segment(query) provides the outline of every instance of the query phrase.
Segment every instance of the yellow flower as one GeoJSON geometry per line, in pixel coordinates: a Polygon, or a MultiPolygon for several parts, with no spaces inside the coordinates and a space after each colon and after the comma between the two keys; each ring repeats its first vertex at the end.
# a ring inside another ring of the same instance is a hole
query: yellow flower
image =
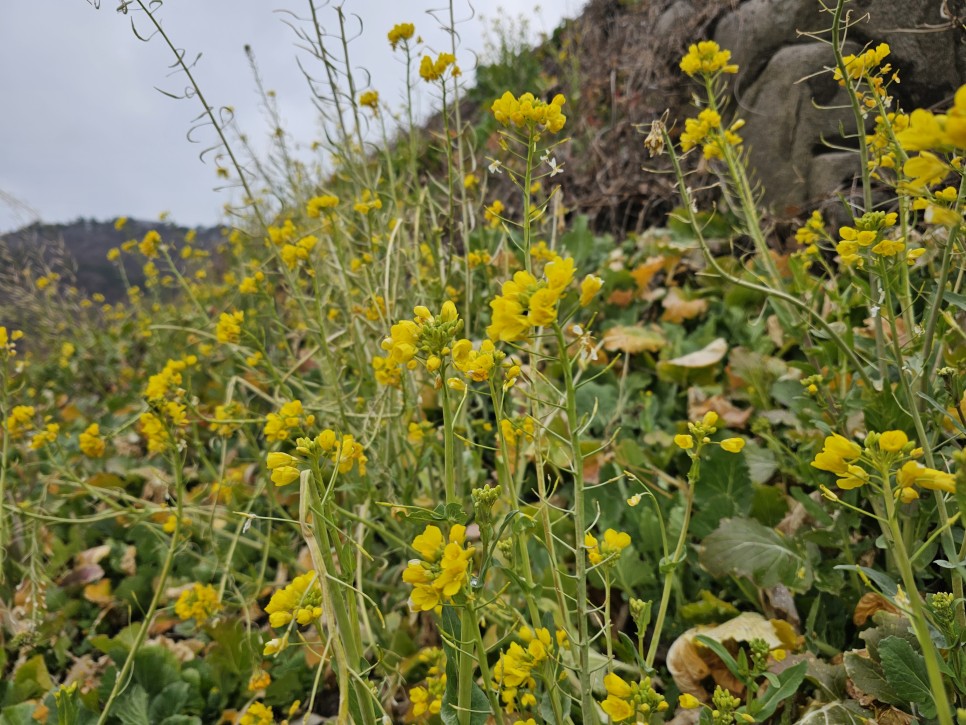
{"type": "Polygon", "coordinates": [[[244,321],[244,311],[234,311],[233,313],[221,313],[216,329],[216,339],[221,343],[236,344],[240,341],[241,329],[241,325],[244,321]]]}
{"type": "Polygon", "coordinates": [[[147,258],[152,259],[158,257],[158,246],[161,242],[161,236],[156,230],[150,230],[145,235],[142,240],[138,245],[139,251],[147,258]]]}
{"type": "Polygon", "coordinates": [[[679,695],[679,706],[683,709],[693,709],[701,707],[701,702],[693,695],[689,693],[679,695]]]}
{"type": "Polygon", "coordinates": [[[6,428],[12,439],[16,440],[35,428],[35,419],[36,412],[33,406],[18,405],[12,409],[5,423],[6,428]]]}
{"type": "Polygon", "coordinates": [[[810,466],[837,474],[848,474],[848,464],[858,458],[861,454],[861,447],[856,443],[838,434],[826,437],[822,451],[816,455],[810,466]]]}
{"type": "Polygon", "coordinates": [[[320,217],[322,210],[334,208],[338,205],[339,201],[338,197],[331,195],[323,195],[311,198],[307,203],[306,208],[307,215],[311,218],[316,218],[320,217]]]}
{"type": "Polygon", "coordinates": [[[203,585],[195,582],[192,587],[182,592],[175,604],[174,609],[177,616],[183,621],[193,618],[199,622],[203,622],[221,610],[222,606],[215,588],[209,584],[203,585]]]}
{"type": "Polygon", "coordinates": [[[689,51],[682,59],[680,63],[681,70],[691,77],[698,73],[705,74],[714,74],[721,72],[733,74],[738,72],[738,66],[730,63],[731,53],[727,50],[722,50],[715,41],[703,41],[689,46],[689,51]]]}
{"type": "Polygon", "coordinates": [[[674,443],[680,448],[686,450],[690,449],[694,447],[694,441],[691,435],[685,434],[679,434],[674,436],[674,443]]]}
{"type": "Polygon", "coordinates": [[[909,441],[907,436],[902,430],[891,430],[882,433],[878,439],[878,445],[881,450],[887,452],[899,452],[909,441]]]}
{"type": "Polygon", "coordinates": [[[566,122],[566,117],[561,111],[562,106],[567,102],[562,94],[555,95],[549,104],[537,98],[531,93],[524,93],[518,99],[510,91],[506,91],[503,95],[492,103],[491,110],[497,122],[506,127],[513,126],[521,130],[536,127],[541,127],[551,133],[557,133],[563,128],[566,122]]]}
{"type": "Polygon", "coordinates": [[[295,577],[290,584],[274,593],[264,611],[269,614],[271,627],[286,627],[293,619],[300,625],[307,625],[319,619],[322,615],[322,593],[318,583],[316,573],[311,570],[305,574],[295,577]]]}
{"type": "Polygon", "coordinates": [[[866,484],[869,479],[869,473],[860,467],[852,464],[848,464],[844,473],[840,473],[836,483],[838,487],[844,490],[850,490],[866,484]]]}
{"type": "Polygon", "coordinates": [[[745,439],[738,437],[726,439],[720,442],[721,448],[730,453],[740,453],[745,444],[745,439]]]}
{"type": "Polygon", "coordinates": [[[379,99],[379,95],[377,91],[373,90],[369,90],[362,93],[359,98],[359,104],[374,110],[378,110],[379,99]]]}
{"type": "Polygon", "coordinates": [[[414,34],[414,23],[398,23],[389,31],[387,36],[393,50],[395,50],[400,42],[408,40],[412,38],[414,34]]]}
{"type": "Polygon", "coordinates": [[[902,488],[909,488],[915,485],[931,490],[937,490],[949,493],[956,493],[956,479],[952,474],[923,466],[916,461],[907,461],[896,474],[896,481],[902,488]]]}
{"type": "Polygon", "coordinates": [[[484,208],[484,220],[493,228],[499,227],[501,223],[501,216],[505,209],[503,202],[497,199],[493,201],[491,205],[484,208]]]}
{"type": "Polygon", "coordinates": [[[249,680],[247,689],[251,692],[253,692],[264,689],[270,685],[272,680],[269,673],[260,669],[252,674],[249,680]]]}
{"type": "Polygon", "coordinates": [[[453,65],[453,75],[458,75],[458,68],[455,64],[455,56],[450,53],[442,52],[437,57],[435,61],[429,55],[423,56],[420,65],[419,72],[422,79],[428,82],[433,82],[442,78],[447,68],[453,65]]]}
{"type": "Polygon", "coordinates": [[[603,280],[599,277],[592,275],[587,275],[582,281],[580,287],[580,292],[579,303],[581,307],[587,307],[597,294],[603,285],[603,280]]]}
{"type": "Polygon", "coordinates": [[[629,534],[609,528],[604,532],[603,543],[599,541],[589,533],[585,534],[584,545],[588,552],[588,560],[594,565],[605,563],[615,564],[624,549],[630,546],[631,540],[629,534]]]}
{"type": "Polygon", "coordinates": [[[922,190],[939,182],[946,177],[950,170],[946,163],[933,154],[927,151],[922,151],[919,155],[908,159],[903,166],[903,173],[912,178],[906,185],[912,190],[922,190]]]}
{"type": "Polygon", "coordinates": [[[411,560],[402,575],[403,581],[414,586],[410,602],[414,611],[428,611],[450,600],[461,591],[469,578],[469,567],[475,551],[472,547],[465,547],[465,526],[453,525],[450,530],[448,543],[444,543],[442,531],[434,525],[427,525],[422,533],[414,538],[413,547],[422,558],[411,560]]]}
{"type": "Polygon", "coordinates": [[[99,458],[103,456],[106,445],[104,439],[100,437],[99,425],[96,423],[92,423],[78,436],[79,446],[83,454],[90,458],[99,458]]]}
{"type": "Polygon", "coordinates": [[[248,708],[246,712],[239,721],[239,725],[273,725],[275,721],[273,709],[259,702],[254,702],[248,708]]]}

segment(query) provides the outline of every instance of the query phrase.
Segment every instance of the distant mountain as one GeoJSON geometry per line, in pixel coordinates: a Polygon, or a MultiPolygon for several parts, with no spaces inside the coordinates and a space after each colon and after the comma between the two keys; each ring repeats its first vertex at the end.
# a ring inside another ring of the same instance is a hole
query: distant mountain
{"type": "MultiPolygon", "coordinates": [[[[65,224],[49,224],[35,223],[13,232],[0,235],[0,251],[6,264],[12,264],[15,271],[30,267],[35,277],[45,274],[47,269],[57,272],[84,294],[102,293],[109,302],[119,299],[126,294],[116,263],[107,260],[108,251],[132,239],[140,241],[149,230],[158,230],[164,241],[180,245],[191,228],[168,223],[129,219],[120,230],[115,228],[115,220],[103,221],[82,218],[65,224]]],[[[210,250],[223,240],[223,227],[195,227],[195,246],[210,250]]],[[[144,277],[137,255],[124,254],[122,258],[129,281],[134,285],[143,285],[144,277]]]]}

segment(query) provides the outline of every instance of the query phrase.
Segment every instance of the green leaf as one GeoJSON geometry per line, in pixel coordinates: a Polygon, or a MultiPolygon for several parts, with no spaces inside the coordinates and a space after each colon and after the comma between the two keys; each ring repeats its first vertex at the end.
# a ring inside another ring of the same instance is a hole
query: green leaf
{"type": "Polygon", "coordinates": [[[112,713],[121,721],[122,725],[153,725],[148,712],[149,702],[148,693],[139,685],[134,685],[125,690],[115,702],[112,713]]]}
{"type": "Polygon", "coordinates": [[[928,718],[935,717],[937,711],[929,683],[924,658],[920,653],[916,652],[908,641],[899,637],[887,637],[879,643],[879,654],[886,678],[899,698],[918,704],[923,715],[928,718]]]}
{"type": "Polygon", "coordinates": [[[723,517],[748,515],[754,495],[747,464],[742,455],[731,454],[717,446],[710,446],[702,457],[701,478],[695,490],[695,512],[691,524],[691,531],[699,538],[709,535],[720,523],[723,517]]]}
{"type": "Polygon", "coordinates": [[[847,675],[858,689],[863,693],[873,697],[877,700],[894,705],[904,704],[903,700],[896,695],[892,687],[886,678],[882,667],[874,661],[853,652],[849,652],[844,655],[844,663],[847,675]]]}
{"type": "Polygon", "coordinates": [[[43,656],[38,654],[28,660],[18,668],[13,679],[13,687],[6,699],[9,704],[16,704],[28,699],[39,697],[54,687],[53,682],[47,669],[43,656]]]}
{"type": "Polygon", "coordinates": [[[738,663],[724,646],[721,642],[703,635],[697,635],[694,639],[701,644],[712,650],[723,662],[732,674],[740,680],[747,676],[747,668],[741,668],[738,663]]]}
{"type": "Polygon", "coordinates": [[[748,577],[759,587],[769,587],[781,583],[793,589],[801,590],[809,586],[812,578],[809,561],[789,545],[782,536],[775,531],[751,519],[734,518],[722,520],[719,528],[703,539],[700,561],[713,577],[722,577],[731,575],[748,577]]]}
{"type": "Polygon", "coordinates": [[[785,670],[778,675],[778,687],[769,687],[763,698],[753,701],[749,706],[749,713],[753,714],[758,721],[763,721],[771,716],[782,702],[796,693],[804,680],[808,664],[807,660],[803,660],[797,664],[785,670]]]}
{"type": "Polygon", "coordinates": [[[812,710],[797,721],[796,725],[864,725],[872,717],[872,713],[862,708],[853,701],[838,701],[827,704],[816,710],[812,710]]]}
{"type": "Polygon", "coordinates": [[[183,681],[178,681],[167,686],[151,701],[150,714],[152,722],[159,722],[183,712],[190,693],[190,685],[183,681]]]}
{"type": "Polygon", "coordinates": [[[37,725],[37,721],[33,717],[33,713],[36,708],[36,703],[23,703],[4,708],[0,713],[0,725],[37,725]]]}

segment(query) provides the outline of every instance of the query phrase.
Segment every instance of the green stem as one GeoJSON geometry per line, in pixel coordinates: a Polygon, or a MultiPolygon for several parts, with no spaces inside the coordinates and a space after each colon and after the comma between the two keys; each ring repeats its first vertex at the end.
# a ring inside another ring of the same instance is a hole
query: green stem
{"type": "Polygon", "coordinates": [[[896,563],[905,586],[912,611],[911,622],[924,657],[931,693],[938,710],[938,718],[940,725],[953,725],[952,709],[943,678],[941,659],[930,634],[921,597],[897,520],[897,514],[893,498],[893,492],[889,482],[891,473],[889,465],[884,463],[880,468],[882,479],[883,502],[886,510],[887,534],[890,539],[896,563]]]}
{"type": "Polygon", "coordinates": [[[114,684],[107,700],[104,705],[96,725],[104,725],[107,721],[111,709],[126,684],[134,664],[135,657],[139,651],[150,628],[166,584],[173,562],[175,552],[178,547],[182,527],[183,505],[183,462],[172,454],[171,461],[174,470],[175,498],[175,525],[170,544],[154,587],[154,594],[122,667],[115,679],[114,684]]]}
{"type": "Polygon", "coordinates": [[[699,479],[700,473],[700,452],[701,448],[700,443],[692,458],[691,464],[688,474],[688,483],[685,492],[685,508],[681,527],[675,549],[669,560],[662,563],[662,567],[665,571],[662,595],[645,663],[648,669],[653,668],[667,612],[670,595],[675,578],[676,569],[683,560],[682,557],[686,544],[689,525],[693,507],[694,489],[699,479]]]}
{"type": "Polygon", "coordinates": [[[447,505],[453,503],[459,503],[455,485],[455,448],[453,427],[454,423],[450,402],[449,388],[446,381],[446,365],[440,369],[440,374],[442,397],[444,432],[444,488],[447,505]]]}
{"type": "Polygon", "coordinates": [[[578,640],[575,644],[578,650],[578,677],[580,685],[580,699],[583,724],[588,725],[598,722],[596,707],[593,698],[589,657],[590,645],[588,628],[587,591],[587,561],[583,543],[586,530],[585,513],[583,457],[579,437],[579,422],[576,404],[576,392],[573,380],[572,362],[567,353],[567,346],[560,324],[553,324],[563,371],[566,394],[566,407],[573,463],[573,507],[575,542],[576,576],[576,608],[578,640]]]}

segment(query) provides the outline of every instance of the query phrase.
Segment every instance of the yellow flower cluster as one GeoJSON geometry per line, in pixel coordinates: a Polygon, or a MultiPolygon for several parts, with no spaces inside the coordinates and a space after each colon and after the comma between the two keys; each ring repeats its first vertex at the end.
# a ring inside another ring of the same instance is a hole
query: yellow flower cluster
{"type": "Polygon", "coordinates": [[[294,431],[312,426],[315,420],[314,415],[306,414],[300,400],[293,400],[283,404],[277,413],[269,413],[266,417],[266,421],[263,432],[269,441],[283,441],[289,438],[290,434],[294,431]]]}
{"type": "Polygon", "coordinates": [[[665,698],[653,688],[649,677],[645,677],[640,683],[629,683],[615,673],[608,673],[604,678],[604,684],[608,695],[606,699],[600,703],[602,709],[616,722],[620,722],[635,717],[637,722],[650,722],[651,715],[666,711],[669,706],[665,698]]]}
{"type": "MultiPolygon", "coordinates": [[[[876,108],[881,103],[887,107],[891,102],[886,86],[886,77],[892,69],[890,64],[882,64],[891,51],[889,45],[881,42],[876,48],[871,48],[857,55],[851,54],[843,57],[844,75],[841,68],[835,68],[833,78],[842,86],[846,85],[846,76],[856,83],[853,89],[859,102],[868,109],[876,108]],[[874,97],[869,97],[865,92],[857,87],[863,80],[867,83],[874,97]]],[[[892,75],[892,81],[898,82],[898,73],[892,75]]]]}
{"type": "Polygon", "coordinates": [[[209,584],[204,585],[196,583],[179,595],[174,607],[176,615],[183,621],[194,618],[198,622],[203,622],[221,610],[222,605],[219,600],[217,590],[209,584]]]}
{"type": "Polygon", "coordinates": [[[16,405],[10,412],[5,422],[5,427],[12,440],[16,440],[23,437],[27,433],[35,428],[35,421],[36,411],[33,406],[21,405],[16,405]]]}
{"type": "Polygon", "coordinates": [[[452,53],[442,52],[437,57],[435,61],[428,55],[423,56],[420,63],[419,73],[422,79],[428,82],[433,82],[442,78],[448,67],[452,66],[452,74],[454,77],[460,75],[460,69],[455,63],[455,57],[452,53]]]}
{"type": "Polygon", "coordinates": [[[159,401],[171,396],[179,399],[185,392],[179,388],[183,382],[182,372],[198,363],[198,358],[194,355],[189,355],[179,359],[169,359],[162,370],[158,373],[150,376],[144,391],[144,397],[151,401],[159,401]]]}
{"type": "Polygon", "coordinates": [[[425,686],[417,686],[410,689],[409,694],[411,705],[410,715],[417,722],[424,722],[429,720],[440,713],[443,697],[445,693],[447,678],[445,671],[445,653],[441,649],[434,647],[429,647],[421,650],[417,659],[428,666],[425,686]]]}
{"type": "Polygon", "coordinates": [[[615,565],[622,552],[631,545],[631,537],[625,532],[619,532],[609,527],[604,533],[602,542],[589,533],[585,533],[584,543],[590,563],[595,566],[604,563],[611,565],[615,565]]]}
{"type": "Polygon", "coordinates": [[[574,260],[569,257],[556,259],[544,266],[544,279],[539,280],[529,272],[521,270],[502,285],[501,294],[491,301],[492,317],[491,323],[487,328],[487,334],[493,341],[514,342],[527,338],[534,328],[552,325],[557,319],[557,305],[575,276],[574,260]]]}
{"type": "Polygon", "coordinates": [[[0,326],[0,360],[16,357],[16,341],[23,337],[22,331],[18,330],[8,331],[7,326],[0,326]]]}
{"type": "Polygon", "coordinates": [[[499,227],[502,221],[501,216],[505,210],[505,206],[501,200],[498,199],[493,201],[490,205],[484,208],[484,220],[488,223],[491,228],[499,227]]]}
{"type": "Polygon", "coordinates": [[[239,310],[222,313],[219,318],[216,328],[216,338],[219,343],[234,344],[239,344],[241,333],[241,325],[244,321],[244,312],[239,310]]]}
{"type": "Polygon", "coordinates": [[[952,107],[945,114],[937,113],[922,109],[914,110],[909,117],[908,127],[896,135],[901,147],[907,151],[966,149],[966,84],[957,90],[952,107]]]}
{"type": "MultiPolygon", "coordinates": [[[[364,476],[366,472],[367,457],[363,446],[350,434],[342,435],[341,440],[333,430],[325,429],[315,439],[299,438],[296,442],[296,452],[306,457],[327,458],[338,468],[339,473],[347,473],[357,466],[359,475],[364,476]]],[[[300,470],[297,466],[301,459],[285,452],[270,452],[267,457],[267,467],[272,471],[271,480],[277,486],[287,485],[300,478],[300,470]]]]}
{"type": "Polygon", "coordinates": [[[147,232],[138,245],[138,248],[142,255],[150,259],[158,258],[158,246],[162,240],[160,234],[155,230],[151,230],[147,232]]]}
{"type": "Polygon", "coordinates": [[[924,466],[917,461],[924,453],[902,430],[890,430],[882,433],[870,432],[866,438],[864,447],[845,437],[835,433],[825,438],[822,450],[816,455],[811,464],[815,468],[833,473],[837,476],[836,484],[840,489],[849,490],[868,484],[888,486],[889,480],[882,480],[883,467],[894,472],[897,486],[894,496],[907,504],[920,496],[914,487],[953,493],[956,489],[955,477],[949,473],[924,466]]]}
{"type": "MultiPolygon", "coordinates": [[[[455,304],[451,301],[445,301],[442,306],[439,315],[433,316],[427,307],[421,305],[414,307],[414,318],[410,320],[403,320],[391,326],[390,334],[380,345],[387,353],[386,360],[395,366],[403,365],[414,370],[421,361],[429,372],[436,372],[442,368],[444,358],[451,354],[451,346],[456,335],[462,330],[463,322],[459,317],[455,304]]],[[[386,369],[385,363],[381,368],[386,369]]]]}
{"type": "Polygon", "coordinates": [[[323,210],[337,207],[339,200],[337,196],[331,195],[324,195],[311,198],[306,205],[306,213],[309,218],[319,218],[323,210]]]}
{"type": "Polygon", "coordinates": [[[104,440],[100,435],[99,424],[92,422],[78,437],[78,441],[80,449],[84,455],[90,458],[99,458],[104,455],[106,444],[104,440]]]}
{"type": "Polygon", "coordinates": [[[733,74],[738,72],[738,66],[730,63],[731,55],[730,51],[721,49],[716,41],[702,41],[698,43],[690,45],[688,52],[681,60],[680,67],[683,72],[692,77],[697,74],[712,75],[720,72],[733,74]]]}
{"type": "Polygon", "coordinates": [[[307,625],[319,619],[322,615],[322,593],[318,583],[315,571],[310,571],[293,579],[291,583],[274,593],[265,609],[272,627],[284,627],[294,620],[300,625],[307,625]]]}
{"type": "MultiPolygon", "coordinates": [[[[534,708],[538,701],[534,693],[537,684],[532,672],[538,668],[554,654],[554,642],[548,629],[544,628],[532,629],[525,626],[519,630],[518,634],[524,645],[513,641],[505,651],[501,651],[499,660],[493,670],[494,688],[499,690],[507,713],[514,713],[520,708],[534,708]]],[[[557,632],[557,642],[566,641],[562,631],[557,632]]]]}
{"type": "Polygon", "coordinates": [[[369,90],[362,93],[359,98],[359,105],[370,108],[374,111],[378,109],[379,99],[379,95],[377,91],[373,90],[369,90]]]}
{"type": "Polygon", "coordinates": [[[409,603],[413,611],[429,611],[449,601],[460,592],[468,581],[470,564],[475,552],[474,547],[465,545],[465,526],[453,525],[450,530],[448,543],[444,541],[442,532],[436,525],[427,525],[422,533],[414,538],[412,546],[422,558],[410,560],[402,575],[403,581],[414,586],[409,603]]]}
{"type": "MultiPolygon", "coordinates": [[[[673,440],[676,446],[684,450],[694,449],[696,444],[702,445],[711,443],[710,436],[717,431],[718,415],[714,410],[706,412],[700,422],[688,422],[689,433],[675,435],[673,440]]],[[[743,438],[737,437],[723,440],[717,443],[724,450],[731,453],[740,453],[743,449],[745,442],[743,438]]]]}
{"type": "Polygon", "coordinates": [[[413,37],[415,29],[413,23],[398,23],[388,32],[387,36],[393,50],[396,50],[399,43],[410,39],[413,37]]]}
{"type": "Polygon", "coordinates": [[[743,120],[736,120],[728,129],[723,129],[720,114],[711,109],[702,109],[697,118],[685,119],[685,129],[680,138],[682,151],[687,151],[702,144],[704,159],[723,158],[722,142],[732,147],[736,147],[742,144],[743,140],[736,132],[745,125],[743,120]]]}
{"type": "Polygon", "coordinates": [[[32,449],[38,450],[54,442],[59,434],[60,427],[59,424],[49,422],[45,424],[44,428],[34,434],[30,444],[32,449]]]}
{"type": "MultiPolygon", "coordinates": [[[[839,229],[840,241],[835,245],[842,264],[853,264],[862,265],[864,251],[868,250],[873,254],[885,257],[894,257],[905,250],[906,246],[904,240],[890,239],[885,236],[888,230],[895,226],[898,218],[896,213],[868,212],[855,222],[855,226],[844,226],[839,229]]],[[[911,258],[913,259],[919,254],[913,254],[911,258]]]]}
{"type": "Polygon", "coordinates": [[[273,725],[275,721],[274,716],[274,712],[272,708],[256,701],[250,705],[244,715],[242,715],[239,721],[239,725],[273,725]]]}
{"type": "Polygon", "coordinates": [[[147,450],[152,453],[161,453],[166,451],[172,443],[172,432],[176,433],[187,426],[186,406],[178,401],[170,400],[159,404],[156,410],[157,414],[150,412],[143,413],[139,418],[140,430],[147,443],[147,450]]]}
{"type": "Polygon", "coordinates": [[[814,245],[827,236],[824,220],[820,211],[815,209],[812,213],[808,221],[801,227],[796,230],[795,237],[796,242],[801,245],[807,247],[814,245]]]}
{"type": "Polygon", "coordinates": [[[382,200],[370,190],[366,189],[362,193],[358,201],[353,205],[353,209],[360,214],[367,214],[372,211],[382,208],[382,200]]]}
{"type": "Polygon", "coordinates": [[[522,130],[531,130],[538,127],[554,134],[562,130],[567,120],[561,109],[566,102],[565,97],[561,94],[555,95],[549,104],[537,98],[531,93],[527,92],[517,98],[510,91],[506,91],[501,97],[492,103],[491,110],[497,122],[506,127],[512,126],[522,130]]]}

